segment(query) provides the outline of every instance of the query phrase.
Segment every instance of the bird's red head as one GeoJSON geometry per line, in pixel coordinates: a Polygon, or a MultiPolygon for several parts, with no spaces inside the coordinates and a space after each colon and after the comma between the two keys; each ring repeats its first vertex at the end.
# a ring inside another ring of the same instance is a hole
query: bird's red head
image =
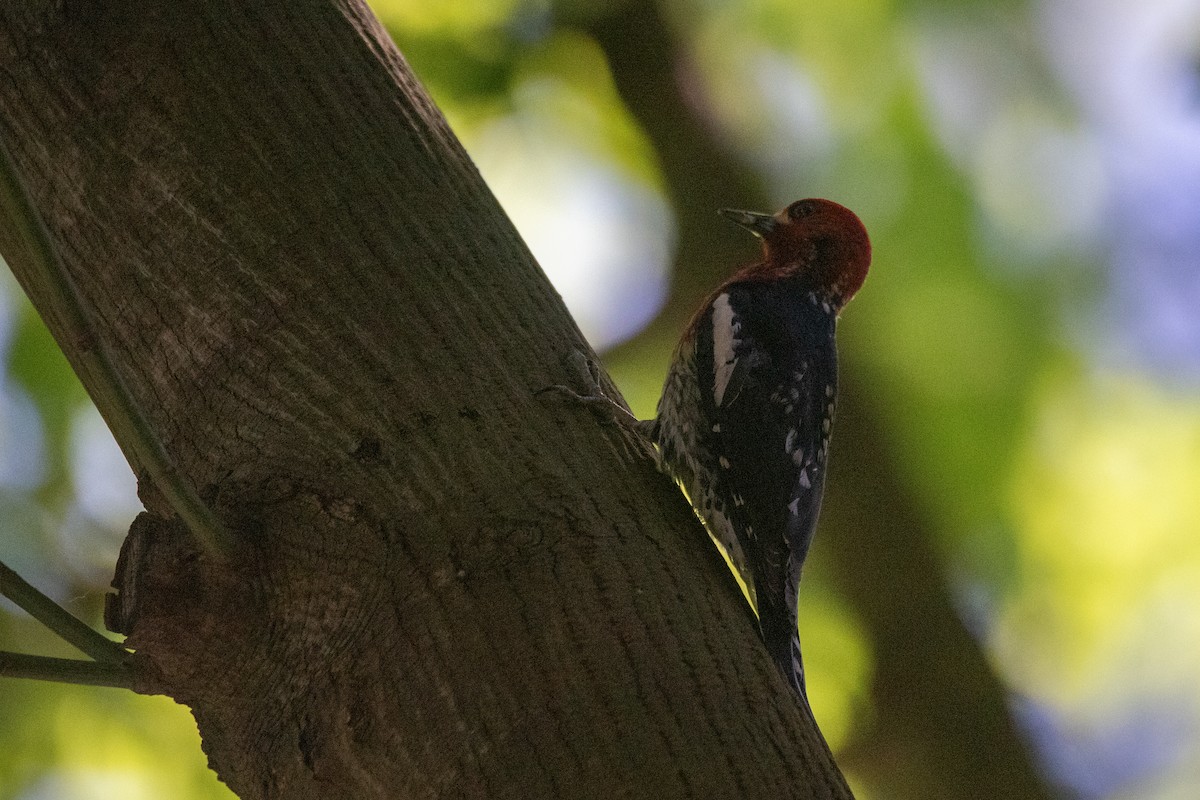
{"type": "Polygon", "coordinates": [[[858,216],[843,206],[825,199],[804,199],[793,203],[775,215],[722,208],[720,213],[763,239],[764,259],[741,270],[730,281],[756,281],[773,282],[798,277],[805,288],[827,297],[840,308],[852,298],[865,281],[871,259],[871,245],[866,231],[858,216]]]}

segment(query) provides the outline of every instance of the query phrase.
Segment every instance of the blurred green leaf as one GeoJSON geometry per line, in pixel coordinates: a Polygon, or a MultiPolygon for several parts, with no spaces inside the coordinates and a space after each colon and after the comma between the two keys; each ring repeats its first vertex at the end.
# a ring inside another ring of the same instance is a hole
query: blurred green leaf
{"type": "Polygon", "coordinates": [[[67,451],[72,415],[81,405],[90,402],[82,385],[48,330],[26,299],[22,299],[20,312],[8,359],[8,376],[28,392],[37,407],[46,435],[47,479],[41,493],[46,501],[62,502],[69,494],[69,472],[67,451]]]}

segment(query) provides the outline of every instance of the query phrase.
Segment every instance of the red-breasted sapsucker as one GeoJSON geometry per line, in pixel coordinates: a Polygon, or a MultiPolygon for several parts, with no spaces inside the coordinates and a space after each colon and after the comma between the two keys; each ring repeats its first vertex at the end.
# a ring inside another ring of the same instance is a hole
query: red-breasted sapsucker
{"type": "Polygon", "coordinates": [[[729,210],[720,213],[763,239],[763,258],[737,271],[707,298],[684,332],[669,369],[655,419],[643,429],[658,446],[663,466],[682,484],[697,511],[748,587],[766,648],[794,691],[804,696],[804,680],[797,626],[797,591],[801,570],[813,536],[822,498],[837,389],[836,321],[840,311],[864,283],[872,255],[866,230],[854,212],[825,199],[799,200],[775,215],[729,210]]]}
{"type": "Polygon", "coordinates": [[[804,678],[797,625],[797,588],[821,505],[837,389],[836,321],[840,311],[864,283],[872,255],[866,230],[853,212],[826,199],[800,199],[775,215],[725,209],[720,213],[762,238],[763,258],[737,271],[711,294],[689,323],[674,354],[654,420],[638,421],[600,393],[592,375],[593,395],[584,397],[563,386],[550,387],[605,410],[657,445],[661,466],[684,487],[692,504],[747,586],[767,651],[796,694],[805,697],[804,678]]]}

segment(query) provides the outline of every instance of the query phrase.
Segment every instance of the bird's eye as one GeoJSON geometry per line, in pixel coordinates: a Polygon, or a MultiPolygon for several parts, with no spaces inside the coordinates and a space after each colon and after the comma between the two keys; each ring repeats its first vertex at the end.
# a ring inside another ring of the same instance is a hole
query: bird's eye
{"type": "Polygon", "coordinates": [[[816,205],[810,201],[804,200],[793,203],[788,207],[787,214],[790,219],[795,220],[805,217],[813,213],[816,209],[816,205]]]}

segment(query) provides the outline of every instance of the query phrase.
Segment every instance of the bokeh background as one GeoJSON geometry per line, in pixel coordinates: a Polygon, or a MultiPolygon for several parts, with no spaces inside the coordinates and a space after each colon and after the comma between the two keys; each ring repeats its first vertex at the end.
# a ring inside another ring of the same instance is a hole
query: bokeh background
{"type": "MultiPolygon", "coordinates": [[[[438,103],[639,415],[650,417],[676,334],[709,288],[756,253],[756,244],[712,213],[720,205],[772,210],[803,196],[830,196],[860,213],[876,246],[872,275],[840,323],[844,376],[828,505],[802,591],[801,627],[814,712],[860,798],[1198,798],[1200,793],[1200,3],[1195,0],[976,2],[941,0],[630,0],[376,0],[374,7],[438,103]]],[[[0,300],[0,558],[96,626],[123,533],[139,507],[128,467],[47,333],[5,270],[0,300]]],[[[0,800],[230,797],[207,769],[189,713],[164,698],[0,679],[0,800]]],[[[0,649],[74,656],[9,604],[0,602],[0,649]]]]}

